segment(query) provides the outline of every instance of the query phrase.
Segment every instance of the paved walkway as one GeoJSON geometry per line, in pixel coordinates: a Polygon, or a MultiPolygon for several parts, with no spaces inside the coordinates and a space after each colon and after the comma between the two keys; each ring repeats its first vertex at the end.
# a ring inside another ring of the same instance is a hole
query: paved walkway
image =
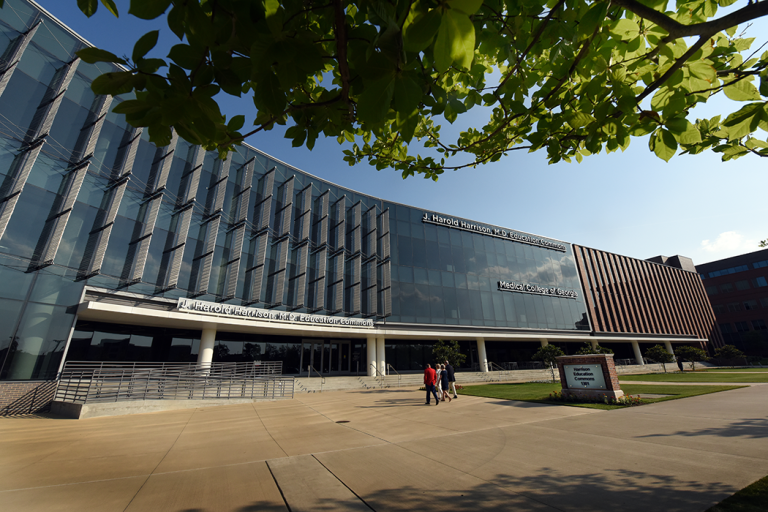
{"type": "Polygon", "coordinates": [[[490,510],[529,511],[701,511],[768,473],[768,398],[762,385],[742,389],[623,410],[605,411],[462,396],[453,402],[424,407],[424,393],[413,390],[334,392],[300,396],[293,401],[239,405],[77,421],[46,418],[8,418],[0,420],[0,508],[3,512],[66,511],[289,511],[490,510]]]}

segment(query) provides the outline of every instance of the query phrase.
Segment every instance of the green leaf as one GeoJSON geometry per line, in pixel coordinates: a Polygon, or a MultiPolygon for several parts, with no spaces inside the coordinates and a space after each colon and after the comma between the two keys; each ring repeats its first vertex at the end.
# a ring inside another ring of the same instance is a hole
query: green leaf
{"type": "Polygon", "coordinates": [[[725,87],[723,90],[726,96],[730,99],[736,101],[747,101],[760,100],[761,96],[756,87],[745,79],[742,79],[725,87]]]}
{"type": "Polygon", "coordinates": [[[660,158],[668,162],[676,153],[678,146],[677,142],[672,134],[668,131],[664,129],[658,129],[651,137],[649,143],[650,149],[660,158]]]}
{"type": "Polygon", "coordinates": [[[159,33],[158,29],[147,33],[140,38],[134,45],[132,55],[132,61],[137,62],[143,58],[150,50],[156,46],[158,39],[159,33]]]}
{"type": "Polygon", "coordinates": [[[591,115],[586,113],[580,112],[575,112],[568,121],[569,125],[574,128],[580,128],[586,126],[595,121],[595,118],[591,115]]]}
{"type": "Polygon", "coordinates": [[[435,66],[439,73],[445,72],[454,62],[458,68],[470,69],[474,56],[475,34],[473,24],[467,15],[450,9],[443,16],[435,44],[435,66]]]}
{"type": "Polygon", "coordinates": [[[236,131],[242,128],[244,124],[245,120],[245,115],[236,115],[231,118],[227,124],[227,129],[231,131],[236,131]]]}
{"type": "Polygon", "coordinates": [[[378,80],[368,83],[359,98],[357,108],[358,117],[361,122],[366,123],[377,123],[383,121],[390,107],[395,88],[394,75],[388,75],[378,80]]]}
{"type": "Polygon", "coordinates": [[[612,24],[610,31],[614,35],[624,41],[632,40],[638,36],[639,32],[639,28],[637,24],[634,20],[622,19],[612,24]]]}
{"type": "Polygon", "coordinates": [[[171,0],[130,0],[129,14],[131,14],[141,19],[150,20],[157,18],[165,12],[171,3],[171,0]]]}
{"type": "Polygon", "coordinates": [[[261,75],[259,80],[254,88],[254,102],[258,109],[267,111],[276,116],[282,114],[287,102],[285,93],[280,86],[279,80],[274,73],[269,72],[261,75]]]}
{"type": "Polygon", "coordinates": [[[608,2],[596,2],[579,21],[578,26],[578,34],[581,39],[591,35],[604,21],[607,12],[608,2]]]}
{"type": "Polygon", "coordinates": [[[98,0],[77,0],[78,7],[87,17],[91,17],[97,11],[98,5],[98,0]]]}
{"type": "Polygon", "coordinates": [[[112,108],[112,112],[120,114],[129,114],[141,112],[151,109],[151,105],[148,105],[145,101],[139,100],[126,100],[119,103],[112,108]]]}
{"type": "Polygon", "coordinates": [[[85,62],[91,64],[98,62],[110,62],[122,64],[127,64],[125,60],[118,57],[113,53],[93,47],[83,48],[75,53],[85,62]]]}
{"type": "Polygon", "coordinates": [[[113,1],[114,0],[101,0],[101,2],[107,10],[109,10],[115,17],[119,17],[119,15],[117,7],[113,1]]]}
{"type": "Polygon", "coordinates": [[[167,56],[182,68],[189,70],[197,69],[204,57],[203,53],[186,44],[179,44],[173,46],[167,56]]]}
{"type": "Polygon", "coordinates": [[[133,88],[133,83],[134,75],[128,71],[123,72],[115,72],[103,74],[98,77],[92,82],[91,87],[92,91],[98,95],[111,95],[113,96],[130,92],[133,88]]]}
{"type": "Polygon", "coordinates": [[[403,41],[406,51],[417,52],[423,50],[429,46],[437,33],[441,24],[442,15],[439,9],[433,9],[422,16],[416,18],[414,22],[406,26],[403,41]]]}
{"type": "Polygon", "coordinates": [[[453,9],[461,12],[467,15],[471,15],[476,13],[479,10],[483,3],[483,0],[448,0],[448,5],[453,9]]]}
{"type": "Polygon", "coordinates": [[[406,117],[416,111],[421,101],[423,95],[421,87],[409,77],[405,76],[400,76],[395,80],[394,99],[395,109],[400,113],[404,114],[406,117]]]}
{"type": "Polygon", "coordinates": [[[698,78],[705,80],[710,83],[715,82],[717,71],[709,60],[702,60],[700,61],[694,61],[689,64],[689,69],[692,75],[698,78]]]}

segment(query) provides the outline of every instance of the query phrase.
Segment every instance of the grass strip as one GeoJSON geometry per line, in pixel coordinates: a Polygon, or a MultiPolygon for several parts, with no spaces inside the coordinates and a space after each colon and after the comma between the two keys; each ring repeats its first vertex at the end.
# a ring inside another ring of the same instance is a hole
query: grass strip
{"type": "Polygon", "coordinates": [[[634,381],[665,382],[680,382],[729,383],[764,383],[768,382],[768,373],[736,373],[698,372],[672,373],[646,374],[638,375],[620,375],[619,380],[623,382],[634,381]]]}
{"type": "MultiPolygon", "coordinates": [[[[542,403],[553,405],[564,405],[606,410],[625,408],[628,406],[611,405],[599,403],[588,403],[584,404],[550,401],[546,399],[550,393],[561,390],[561,383],[507,383],[505,384],[489,384],[470,386],[464,386],[462,394],[481,397],[542,403]]],[[[628,395],[649,394],[658,394],[667,396],[656,398],[646,398],[643,405],[653,403],[736,389],[744,386],[673,386],[637,384],[622,385],[623,392],[628,395]]]]}
{"type": "Polygon", "coordinates": [[[768,373],[768,368],[760,367],[756,367],[752,368],[722,368],[702,370],[705,374],[711,372],[715,373],[720,372],[737,372],[760,373],[764,372],[768,373]]]}
{"type": "Polygon", "coordinates": [[[707,510],[706,512],[763,512],[768,510],[768,476],[763,478],[739,491],[733,495],[707,510]]]}

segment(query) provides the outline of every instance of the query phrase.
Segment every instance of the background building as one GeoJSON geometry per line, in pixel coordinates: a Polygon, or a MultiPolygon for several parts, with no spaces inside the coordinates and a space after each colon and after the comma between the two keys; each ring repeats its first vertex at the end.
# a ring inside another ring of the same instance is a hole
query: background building
{"type": "Polygon", "coordinates": [[[504,227],[482,224],[361,194],[303,172],[245,144],[225,161],[175,136],[168,147],[155,148],[144,131],[129,126],[111,109],[126,98],[93,96],[90,81],[112,67],[82,63],[74,53],[87,44],[28,0],[8,0],[0,13],[0,47],[5,47],[0,67],[0,381],[31,381],[55,378],[65,361],[230,361],[281,360],[286,373],[301,374],[310,366],[322,374],[342,374],[421,370],[436,339],[457,339],[468,356],[466,366],[486,370],[489,360],[498,364],[528,360],[541,344],[558,343],[568,354],[596,341],[642,364],[641,351],[655,343],[720,344],[719,335],[700,280],[675,257],[650,263],[504,227]]]}
{"type": "Polygon", "coordinates": [[[734,345],[749,355],[767,357],[768,352],[768,250],[767,249],[695,266],[703,282],[725,342],[734,345]]]}

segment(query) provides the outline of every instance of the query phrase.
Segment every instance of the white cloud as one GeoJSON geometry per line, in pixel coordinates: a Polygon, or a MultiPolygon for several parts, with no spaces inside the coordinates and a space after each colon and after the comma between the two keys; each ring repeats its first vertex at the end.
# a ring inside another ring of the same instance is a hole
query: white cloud
{"type": "Polygon", "coordinates": [[[724,257],[740,254],[753,251],[758,250],[758,240],[748,239],[743,235],[736,231],[728,231],[719,234],[714,241],[708,240],[703,240],[700,245],[705,252],[724,257]]]}

